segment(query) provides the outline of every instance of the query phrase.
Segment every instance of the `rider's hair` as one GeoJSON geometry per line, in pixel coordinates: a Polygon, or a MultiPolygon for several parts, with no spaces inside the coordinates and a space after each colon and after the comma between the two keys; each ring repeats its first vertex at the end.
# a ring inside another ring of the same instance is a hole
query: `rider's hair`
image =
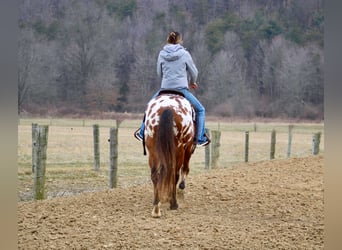
{"type": "Polygon", "coordinates": [[[167,43],[172,44],[178,44],[182,42],[182,38],[180,33],[176,31],[171,31],[168,35],[167,39],[167,43]]]}

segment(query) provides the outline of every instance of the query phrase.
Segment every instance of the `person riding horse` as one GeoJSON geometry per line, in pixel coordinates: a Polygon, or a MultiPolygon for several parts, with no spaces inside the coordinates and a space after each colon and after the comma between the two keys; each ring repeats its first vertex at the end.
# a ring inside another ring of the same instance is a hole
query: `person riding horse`
{"type": "MultiPolygon", "coordinates": [[[[182,93],[185,98],[191,103],[196,113],[196,129],[195,142],[197,142],[197,146],[207,146],[211,141],[205,132],[205,108],[193,94],[189,90],[189,88],[194,89],[199,88],[196,82],[198,74],[198,71],[189,52],[182,46],[182,37],[180,33],[175,31],[173,31],[168,34],[167,43],[159,53],[157,64],[157,73],[162,79],[161,86],[161,90],[172,89],[182,93]],[[189,74],[189,82],[188,79],[188,72],[189,74]]],[[[143,141],[145,128],[145,117],[140,127],[134,134],[135,138],[140,141],[143,141]]],[[[151,98],[153,99],[159,95],[160,90],[151,98]]]]}

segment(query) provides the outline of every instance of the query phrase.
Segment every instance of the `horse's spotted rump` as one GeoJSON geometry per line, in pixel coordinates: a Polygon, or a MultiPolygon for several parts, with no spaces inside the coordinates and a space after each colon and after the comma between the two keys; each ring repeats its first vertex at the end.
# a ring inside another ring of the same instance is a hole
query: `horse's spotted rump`
{"type": "Polygon", "coordinates": [[[159,96],[152,100],[148,103],[147,108],[145,123],[145,136],[153,137],[156,127],[159,123],[160,115],[164,109],[169,107],[173,107],[175,120],[179,121],[180,126],[177,127],[174,122],[174,134],[179,138],[184,138],[183,142],[177,146],[179,147],[188,142],[193,138],[194,134],[194,129],[192,115],[192,109],[190,104],[188,100],[181,96],[169,94],[165,94],[159,96]]]}

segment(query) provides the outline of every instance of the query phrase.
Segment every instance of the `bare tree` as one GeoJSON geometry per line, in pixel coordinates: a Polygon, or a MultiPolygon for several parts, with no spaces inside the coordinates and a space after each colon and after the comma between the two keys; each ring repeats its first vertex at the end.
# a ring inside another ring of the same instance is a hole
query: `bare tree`
{"type": "Polygon", "coordinates": [[[265,112],[268,116],[281,115],[293,117],[299,117],[303,116],[305,111],[311,104],[312,99],[305,95],[305,93],[322,93],[316,97],[323,102],[323,86],[322,75],[319,71],[322,67],[322,57],[318,51],[311,47],[302,47],[290,42],[279,36],[273,40],[271,44],[264,44],[265,58],[263,66],[262,84],[263,90],[259,92],[261,100],[265,101],[266,97],[268,101],[266,103],[258,102],[264,106],[258,107],[265,112]],[[317,89],[313,90],[314,85],[317,89]]]}
{"type": "Polygon", "coordinates": [[[235,112],[241,113],[242,110],[238,101],[244,98],[243,93],[243,89],[245,88],[244,75],[245,63],[242,49],[240,44],[240,40],[234,32],[227,32],[225,36],[225,49],[216,54],[212,62],[209,67],[210,70],[209,75],[210,76],[209,95],[213,105],[219,105],[218,109],[222,112],[226,109],[233,113],[229,114],[231,115],[235,112]],[[229,107],[224,103],[231,105],[231,107],[229,107]]]}
{"type": "Polygon", "coordinates": [[[100,12],[92,2],[88,1],[84,2],[74,2],[66,12],[67,17],[63,21],[63,30],[61,30],[61,37],[59,47],[61,52],[59,55],[62,63],[59,69],[60,73],[57,81],[59,88],[59,96],[66,101],[77,103],[81,106],[85,106],[85,97],[87,93],[87,86],[92,76],[96,75],[96,55],[97,57],[96,44],[97,40],[100,35],[98,31],[99,26],[98,23],[100,12]]]}

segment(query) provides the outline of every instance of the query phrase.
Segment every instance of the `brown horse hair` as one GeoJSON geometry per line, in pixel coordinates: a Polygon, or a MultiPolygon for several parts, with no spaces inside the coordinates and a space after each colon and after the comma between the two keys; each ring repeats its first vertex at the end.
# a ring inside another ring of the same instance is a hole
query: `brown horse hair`
{"type": "Polygon", "coordinates": [[[176,149],[173,133],[174,135],[174,127],[173,114],[170,109],[165,109],[162,113],[160,117],[159,128],[157,134],[157,139],[156,148],[158,156],[160,163],[159,170],[158,187],[159,185],[160,198],[170,197],[174,190],[175,186],[175,175],[176,161],[175,157],[176,149]]]}

